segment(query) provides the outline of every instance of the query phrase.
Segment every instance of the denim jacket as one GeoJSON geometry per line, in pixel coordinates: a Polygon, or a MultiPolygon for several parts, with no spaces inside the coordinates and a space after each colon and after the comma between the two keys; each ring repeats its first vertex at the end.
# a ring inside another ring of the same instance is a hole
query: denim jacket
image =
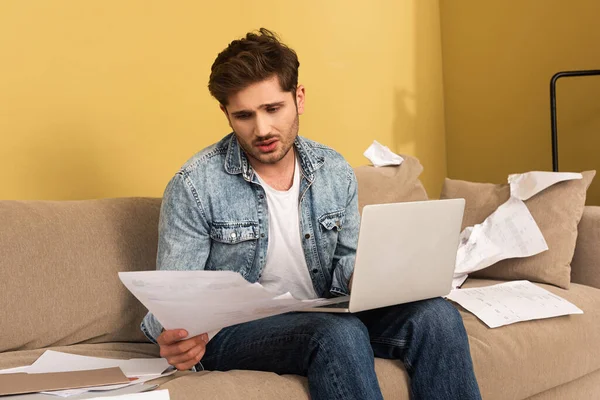
{"type": "MultiPolygon", "coordinates": [[[[157,270],[229,270],[238,272],[250,283],[258,282],[266,262],[269,226],[267,204],[265,193],[235,136],[233,132],[215,144],[197,153],[176,174],[166,187],[160,213],[157,270]]],[[[299,204],[299,224],[303,250],[315,292],[320,298],[349,294],[348,282],[353,270],[360,221],[358,209],[357,182],[353,170],[340,154],[328,147],[298,136],[294,143],[301,168],[299,204]]],[[[147,337],[154,342],[163,328],[152,314],[148,312],[140,327],[147,337]]]]}

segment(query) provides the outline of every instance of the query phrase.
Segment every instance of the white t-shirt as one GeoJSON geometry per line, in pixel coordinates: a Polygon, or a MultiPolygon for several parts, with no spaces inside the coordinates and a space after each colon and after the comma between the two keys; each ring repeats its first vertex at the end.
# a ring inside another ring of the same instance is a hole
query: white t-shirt
{"type": "MultiPolygon", "coordinates": [[[[300,166],[296,158],[292,188],[286,191],[279,191],[274,189],[267,184],[257,175],[260,182],[265,191],[269,213],[269,232],[266,264],[258,281],[261,285],[271,292],[279,294],[290,292],[296,299],[313,299],[318,297],[312,284],[301,243],[301,236],[299,224],[299,208],[300,166]]],[[[209,340],[213,338],[220,330],[208,332],[209,340]]]]}
{"type": "Polygon", "coordinates": [[[279,191],[272,188],[257,175],[260,182],[265,191],[269,213],[269,232],[266,264],[259,279],[259,283],[268,290],[274,293],[281,294],[289,292],[297,299],[312,299],[317,298],[309,273],[302,246],[299,217],[300,166],[296,157],[292,187],[286,191],[279,191]]]}

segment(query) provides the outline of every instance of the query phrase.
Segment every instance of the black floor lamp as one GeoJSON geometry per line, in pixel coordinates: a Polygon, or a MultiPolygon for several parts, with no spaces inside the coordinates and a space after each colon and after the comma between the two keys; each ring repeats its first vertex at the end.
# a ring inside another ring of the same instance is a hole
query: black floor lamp
{"type": "Polygon", "coordinates": [[[552,78],[550,84],[551,115],[552,145],[552,163],[554,172],[558,172],[558,151],[557,128],[556,101],[556,83],[559,78],[566,77],[574,77],[587,76],[600,75],[600,70],[581,70],[577,71],[565,71],[556,73],[552,78]]]}

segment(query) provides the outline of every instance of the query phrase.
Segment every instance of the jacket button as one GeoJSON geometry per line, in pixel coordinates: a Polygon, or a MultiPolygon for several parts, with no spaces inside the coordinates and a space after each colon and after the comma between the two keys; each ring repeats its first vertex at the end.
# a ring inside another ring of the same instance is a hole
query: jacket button
{"type": "Polygon", "coordinates": [[[314,269],[311,271],[315,274],[318,273],[318,269],[314,268],[316,269],[314,269]]]}
{"type": "Polygon", "coordinates": [[[264,195],[263,194],[259,194],[259,198],[262,199],[264,198],[264,195]]]}
{"type": "Polygon", "coordinates": [[[306,233],[304,237],[306,238],[304,239],[309,239],[310,238],[310,234],[308,233],[307,234],[306,233]]]}
{"type": "Polygon", "coordinates": [[[265,237],[265,234],[263,233],[262,232],[260,236],[263,238],[265,237]]]}

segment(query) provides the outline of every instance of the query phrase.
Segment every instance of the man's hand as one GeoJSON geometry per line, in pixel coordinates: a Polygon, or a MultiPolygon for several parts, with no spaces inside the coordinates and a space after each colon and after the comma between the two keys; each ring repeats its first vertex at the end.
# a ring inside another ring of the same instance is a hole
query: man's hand
{"type": "Polygon", "coordinates": [[[160,356],[166,359],[169,364],[180,370],[189,370],[201,360],[205,352],[206,343],[208,342],[208,337],[207,333],[201,334],[185,340],[180,340],[188,335],[187,331],[180,329],[163,331],[157,339],[160,349],[160,356]]]}

